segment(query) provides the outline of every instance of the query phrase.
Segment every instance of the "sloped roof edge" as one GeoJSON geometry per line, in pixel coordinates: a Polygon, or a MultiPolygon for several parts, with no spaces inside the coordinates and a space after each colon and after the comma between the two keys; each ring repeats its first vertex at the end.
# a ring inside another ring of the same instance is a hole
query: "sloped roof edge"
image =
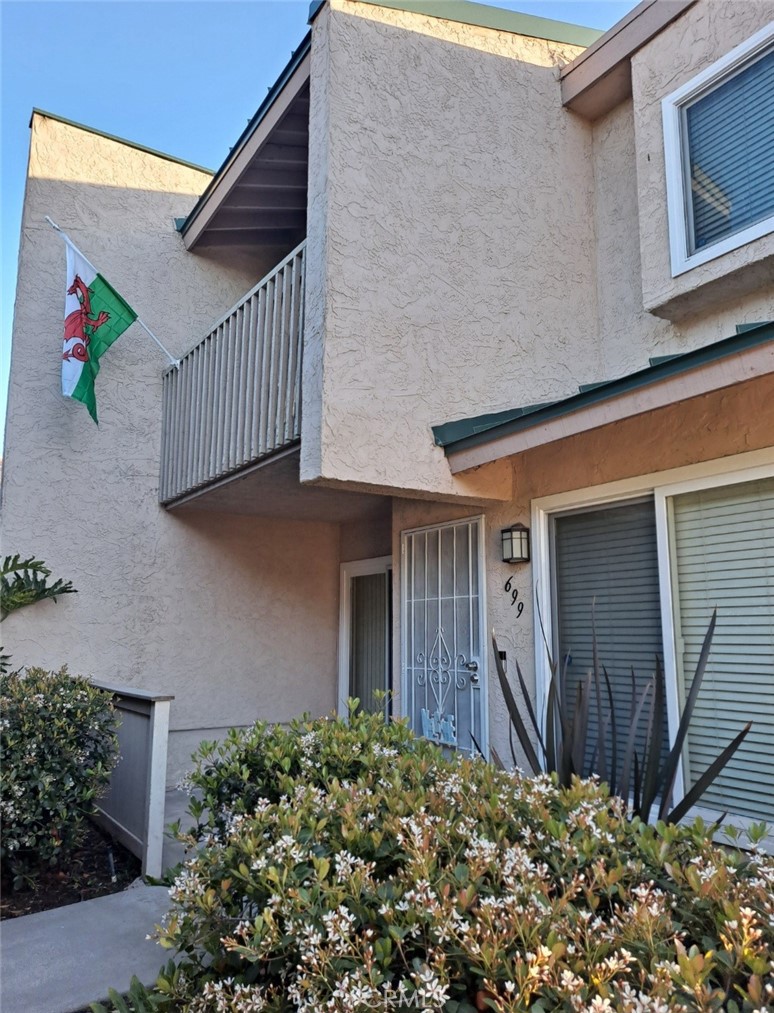
{"type": "Polygon", "coordinates": [[[218,181],[249,141],[269,111],[285,85],[311,49],[311,31],[307,33],[299,46],[291,55],[290,59],[268,92],[266,96],[231,149],[221,165],[214,174],[212,179],[187,217],[180,230],[184,234],[206,202],[210,193],[218,181]]]}
{"type": "Polygon", "coordinates": [[[164,152],[98,129],[37,107],[33,107],[30,118],[29,127],[35,115],[41,116],[104,138],[134,149],[172,162],[210,175],[214,174],[212,169],[185,160],[164,152]]]}
{"type": "Polygon", "coordinates": [[[663,358],[643,369],[616,379],[596,384],[570,397],[540,405],[513,409],[504,412],[466,418],[432,427],[436,445],[442,446],[448,455],[488,443],[508,435],[538,426],[545,422],[691,370],[706,364],[774,340],[774,321],[751,326],[724,339],[691,351],[663,358]]]}
{"type": "MultiPolygon", "coordinates": [[[[490,29],[582,47],[588,47],[603,35],[602,31],[564,22],[557,21],[466,0],[359,0],[359,2],[490,29]]],[[[313,0],[310,6],[309,19],[310,24],[324,4],[326,0],[313,0]]]]}

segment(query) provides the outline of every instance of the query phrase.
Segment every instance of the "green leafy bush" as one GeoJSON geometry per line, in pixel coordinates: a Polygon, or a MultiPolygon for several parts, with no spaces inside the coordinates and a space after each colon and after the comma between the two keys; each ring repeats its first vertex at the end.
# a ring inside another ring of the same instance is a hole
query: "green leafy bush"
{"type": "Polygon", "coordinates": [[[348,723],[334,719],[232,733],[224,746],[204,745],[192,777],[197,823],[187,841],[200,850],[182,868],[170,891],[173,906],[158,939],[181,956],[176,971],[163,971],[146,1005],[166,1011],[334,1011],[442,1009],[450,1013],[538,1011],[761,1010],[774,1001],[774,862],[763,854],[716,847],[701,822],[689,828],[630,820],[622,803],[594,779],[559,788],[555,778],[496,770],[477,758],[446,757],[431,744],[414,740],[403,725],[360,713],[348,723]]]}
{"type": "Polygon", "coordinates": [[[55,673],[31,667],[25,671],[0,674],[0,763],[0,811],[2,815],[0,849],[5,867],[18,876],[34,873],[34,868],[44,863],[55,864],[76,839],[84,818],[94,810],[94,800],[104,789],[118,754],[117,721],[110,695],[92,686],[86,679],[71,677],[65,668],[55,673]]]}
{"type": "Polygon", "coordinates": [[[11,612],[46,599],[52,599],[55,603],[59,595],[77,593],[71,582],[58,579],[48,586],[47,579],[52,573],[42,561],[32,557],[22,560],[18,554],[14,556],[6,556],[0,564],[0,621],[4,620],[11,612]]]}

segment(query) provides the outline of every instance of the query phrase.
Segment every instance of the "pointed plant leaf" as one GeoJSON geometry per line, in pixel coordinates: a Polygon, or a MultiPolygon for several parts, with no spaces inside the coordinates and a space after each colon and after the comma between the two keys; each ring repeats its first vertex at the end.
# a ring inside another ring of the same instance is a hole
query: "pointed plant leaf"
{"type": "MultiPolygon", "coordinates": [[[[635,709],[634,702],[635,683],[634,674],[632,670],[632,689],[633,697],[632,716],[630,722],[626,746],[623,759],[620,786],[620,794],[623,799],[628,802],[629,794],[629,785],[632,763],[636,758],[635,750],[637,733],[642,713],[651,690],[651,682],[646,683],[635,709]]],[[[639,808],[639,802],[636,803],[635,810],[639,808]]]]}
{"type": "Polygon", "coordinates": [[[592,665],[594,680],[594,686],[596,702],[597,720],[598,769],[599,775],[602,781],[607,781],[607,768],[605,742],[602,733],[602,702],[600,672],[600,666],[596,633],[595,610],[595,599],[592,603],[592,665]]]}
{"type": "Polygon", "coordinates": [[[683,818],[717,777],[739,747],[749,732],[753,722],[749,722],[716,758],[704,772],[683,798],[667,816],[666,821],[670,823],[677,823],[683,818]]]}
{"type": "Polygon", "coordinates": [[[501,688],[511,720],[511,725],[515,730],[527,760],[534,774],[539,774],[541,770],[537,755],[522,718],[504,669],[495,637],[493,633],[492,638],[497,673],[501,688]]]}
{"type": "Polygon", "coordinates": [[[512,720],[509,724],[509,745],[512,759],[514,766],[519,767],[519,759],[515,747],[513,735],[513,723],[512,720]]]}
{"type": "Polygon", "coordinates": [[[616,795],[616,781],[618,765],[617,745],[618,739],[618,734],[615,711],[614,701],[612,691],[611,682],[605,667],[603,666],[602,670],[606,686],[609,706],[609,716],[611,731],[612,750],[611,765],[609,784],[611,794],[616,795]]]}
{"type": "Polygon", "coordinates": [[[470,736],[474,747],[476,751],[481,758],[486,759],[484,753],[475,736],[471,731],[470,736]]]}
{"type": "Polygon", "coordinates": [[[660,787],[661,757],[664,734],[664,725],[663,718],[665,709],[664,676],[660,658],[657,655],[655,672],[652,681],[654,688],[654,696],[651,722],[646,743],[646,753],[643,759],[643,807],[649,812],[658,794],[660,787]]]}
{"type": "Polygon", "coordinates": [[[525,706],[533,728],[535,731],[539,744],[545,757],[546,747],[541,734],[539,724],[537,720],[530,700],[530,696],[519,665],[518,660],[515,663],[516,671],[522,693],[525,706]]]}
{"type": "Polygon", "coordinates": [[[672,796],[678,767],[688,728],[696,702],[706,666],[717,619],[717,609],[714,609],[708,629],[704,639],[696,669],[680,721],[674,744],[666,760],[661,780],[662,800],[659,816],[662,820],[665,816],[672,796]]]}
{"type": "Polygon", "coordinates": [[[546,707],[546,723],[545,734],[546,738],[544,762],[548,771],[558,770],[559,765],[558,761],[556,740],[557,734],[557,729],[560,725],[560,715],[558,714],[559,702],[557,698],[556,676],[552,675],[549,683],[546,707]]]}
{"type": "Polygon", "coordinates": [[[590,669],[586,675],[582,690],[580,682],[576,706],[572,715],[572,733],[571,738],[572,744],[571,755],[575,773],[582,777],[585,773],[584,763],[587,750],[589,725],[589,712],[592,682],[592,673],[590,669]]]}

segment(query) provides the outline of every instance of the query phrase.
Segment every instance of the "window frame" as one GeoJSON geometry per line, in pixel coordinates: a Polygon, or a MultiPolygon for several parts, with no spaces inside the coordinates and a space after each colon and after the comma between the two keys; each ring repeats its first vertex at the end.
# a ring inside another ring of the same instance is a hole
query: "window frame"
{"type": "MultiPolygon", "coordinates": [[[[673,529],[669,517],[672,499],[680,494],[774,477],[774,447],[738,455],[732,459],[725,458],[553,495],[532,500],[533,561],[533,580],[537,605],[534,623],[536,697],[537,711],[544,732],[545,708],[550,671],[543,638],[550,644],[555,643],[553,540],[554,516],[585,509],[603,508],[616,503],[653,496],[655,509],[664,670],[670,744],[674,741],[681,708],[679,697],[679,672],[674,615],[674,556],[670,544],[673,529]]],[[[678,803],[685,794],[683,764],[681,759],[674,788],[673,803],[678,803]]],[[[718,819],[721,813],[695,805],[686,819],[701,816],[710,822],[718,819]]],[[[774,854],[774,830],[762,845],[774,854]]],[[[743,828],[753,822],[735,814],[732,821],[743,828]]]]}
{"type": "Polygon", "coordinates": [[[687,141],[685,134],[683,110],[689,105],[702,98],[734,76],[744,65],[762,54],[774,41],[774,22],[772,22],[663,99],[662,109],[668,224],[672,278],[676,277],[702,264],[706,263],[764,236],[774,232],[774,214],[710,245],[693,253],[689,253],[692,227],[690,195],[686,191],[686,171],[687,141]]]}

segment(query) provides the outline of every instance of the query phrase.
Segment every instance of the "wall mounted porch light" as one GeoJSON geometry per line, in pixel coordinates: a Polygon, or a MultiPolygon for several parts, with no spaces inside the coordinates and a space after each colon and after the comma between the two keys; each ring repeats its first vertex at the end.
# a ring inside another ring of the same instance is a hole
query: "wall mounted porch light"
{"type": "Polygon", "coordinates": [[[502,548],[502,557],[504,563],[522,563],[530,560],[530,550],[529,529],[522,524],[516,524],[501,530],[502,548]]]}

